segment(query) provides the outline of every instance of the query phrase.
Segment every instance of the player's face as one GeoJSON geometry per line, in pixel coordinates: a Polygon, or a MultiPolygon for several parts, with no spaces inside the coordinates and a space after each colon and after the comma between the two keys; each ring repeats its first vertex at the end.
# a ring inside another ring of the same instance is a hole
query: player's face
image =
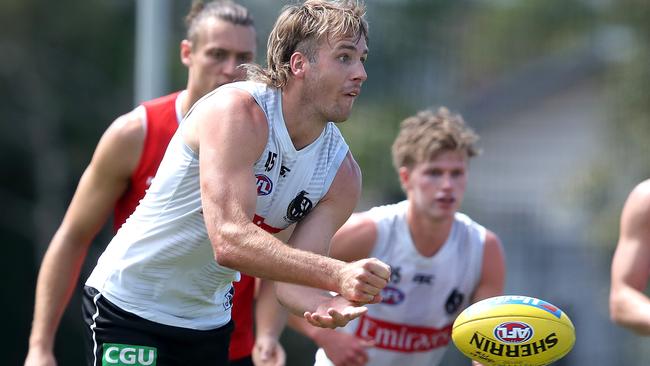
{"type": "Polygon", "coordinates": [[[421,213],[434,220],[443,220],[450,219],[459,208],[465,193],[467,182],[467,169],[468,159],[466,153],[462,151],[443,151],[430,161],[417,164],[409,171],[405,168],[400,169],[400,177],[410,202],[421,213]]]}
{"type": "Polygon", "coordinates": [[[325,121],[341,122],[347,120],[350,114],[354,101],[360,93],[363,82],[368,78],[364,66],[368,51],[367,45],[364,37],[350,37],[338,40],[322,41],[315,62],[310,64],[310,70],[306,75],[305,92],[305,98],[312,102],[325,121]]]}
{"type": "Polygon", "coordinates": [[[199,30],[197,40],[191,44],[191,52],[189,56],[189,74],[191,86],[197,90],[198,94],[203,95],[224,84],[243,79],[245,75],[245,71],[237,66],[254,61],[256,49],[255,29],[251,26],[243,26],[211,17],[203,21],[199,30]]]}

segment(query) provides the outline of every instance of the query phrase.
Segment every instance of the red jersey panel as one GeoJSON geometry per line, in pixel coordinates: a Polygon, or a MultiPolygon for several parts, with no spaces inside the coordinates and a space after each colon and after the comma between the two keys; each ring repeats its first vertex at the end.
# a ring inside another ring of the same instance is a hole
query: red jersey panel
{"type": "MultiPolygon", "coordinates": [[[[176,107],[176,101],[180,91],[142,103],[146,111],[146,133],[141,157],[138,165],[130,179],[129,187],[115,205],[113,229],[115,233],[133,212],[145,194],[162,160],[168,145],[178,126],[176,107]]],[[[255,282],[253,277],[242,274],[240,282],[234,283],[235,291],[231,316],[236,325],[230,339],[229,358],[235,360],[250,356],[254,345],[253,320],[253,306],[255,282]]]]}
{"type": "Polygon", "coordinates": [[[150,186],[151,180],[155,175],[169,143],[178,126],[176,107],[176,100],[180,92],[171,94],[142,103],[146,111],[146,133],[141,157],[138,166],[131,176],[128,188],[115,205],[113,226],[115,233],[133,212],[145,194],[146,189],[150,186]]]}
{"type": "Polygon", "coordinates": [[[241,272],[241,281],[233,283],[235,290],[233,300],[233,306],[231,309],[231,316],[235,324],[229,347],[229,360],[237,360],[251,355],[255,339],[253,331],[253,307],[255,287],[255,278],[241,272]]]}

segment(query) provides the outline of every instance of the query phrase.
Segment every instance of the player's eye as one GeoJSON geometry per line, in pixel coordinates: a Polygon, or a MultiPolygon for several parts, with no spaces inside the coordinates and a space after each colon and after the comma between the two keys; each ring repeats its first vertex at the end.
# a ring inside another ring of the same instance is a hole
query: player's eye
{"type": "Polygon", "coordinates": [[[241,54],[237,54],[237,62],[238,64],[242,64],[251,62],[253,58],[251,54],[247,53],[243,53],[241,54]]]}
{"type": "Polygon", "coordinates": [[[208,54],[210,57],[217,61],[223,61],[227,58],[228,54],[225,50],[219,49],[216,49],[209,51],[208,54]]]}
{"type": "Polygon", "coordinates": [[[462,170],[455,170],[450,174],[455,178],[462,177],[464,175],[464,171],[462,170]]]}

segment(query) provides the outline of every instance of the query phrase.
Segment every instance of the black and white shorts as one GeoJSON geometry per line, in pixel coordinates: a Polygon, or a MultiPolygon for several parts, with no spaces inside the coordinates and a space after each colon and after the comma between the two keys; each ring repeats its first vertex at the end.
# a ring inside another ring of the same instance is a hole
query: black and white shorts
{"type": "Polygon", "coordinates": [[[85,286],[83,296],[83,317],[86,324],[86,338],[89,348],[87,352],[87,364],[91,366],[124,366],[179,366],[192,365],[223,366],[228,365],[228,348],[233,325],[232,321],[220,328],[205,331],[169,326],[149,321],[119,308],[103,297],[96,289],[85,286]]]}

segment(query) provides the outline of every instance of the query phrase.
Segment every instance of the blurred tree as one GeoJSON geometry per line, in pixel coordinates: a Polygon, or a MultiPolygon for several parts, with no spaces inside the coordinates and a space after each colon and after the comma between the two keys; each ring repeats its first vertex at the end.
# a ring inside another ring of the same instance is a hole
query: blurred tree
{"type": "Polygon", "coordinates": [[[596,244],[613,250],[617,242],[620,215],[625,199],[633,187],[641,181],[650,177],[650,7],[647,2],[635,0],[623,0],[602,9],[603,17],[609,25],[604,52],[609,52],[611,63],[607,77],[609,87],[607,93],[611,102],[607,143],[602,150],[602,154],[594,157],[594,162],[578,179],[584,183],[578,187],[576,194],[578,203],[582,204],[590,219],[589,237],[596,244]]]}
{"type": "MultiPolygon", "coordinates": [[[[89,160],[100,135],[120,110],[129,110],[132,102],[133,6],[131,1],[100,0],[91,2],[76,0],[62,0],[55,3],[35,0],[8,0],[0,2],[0,23],[4,26],[0,38],[0,50],[3,56],[0,66],[0,94],[3,98],[0,108],[3,122],[0,126],[0,141],[2,145],[0,164],[7,169],[0,182],[0,196],[4,205],[0,218],[0,241],[10,247],[3,266],[3,309],[12,309],[2,335],[3,348],[10,352],[3,354],[3,364],[21,364],[26,353],[33,301],[36,271],[43,253],[61,218],[83,169],[89,160]]],[[[57,353],[61,365],[83,364],[77,349],[82,341],[77,328],[80,323],[78,299],[74,299],[66,315],[57,341],[57,353]],[[79,321],[70,323],[68,317],[79,321]]]]}
{"type": "Polygon", "coordinates": [[[593,10],[585,1],[575,0],[535,0],[533,1],[512,1],[476,2],[473,11],[466,13],[463,22],[466,26],[455,36],[462,55],[459,60],[464,73],[462,84],[467,88],[479,87],[540,59],[578,47],[584,43],[585,37],[594,27],[597,20],[593,10]]]}

